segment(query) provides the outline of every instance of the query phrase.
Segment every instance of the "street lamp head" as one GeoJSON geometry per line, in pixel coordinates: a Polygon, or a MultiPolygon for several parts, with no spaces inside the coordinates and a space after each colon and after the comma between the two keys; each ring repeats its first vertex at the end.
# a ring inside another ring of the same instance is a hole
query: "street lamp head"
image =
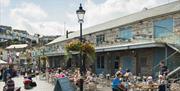
{"type": "Polygon", "coordinates": [[[76,12],[78,18],[78,22],[81,23],[83,23],[84,15],[85,14],[85,10],[83,10],[83,8],[81,4],[80,5],[80,6],[78,10],[76,12]]]}

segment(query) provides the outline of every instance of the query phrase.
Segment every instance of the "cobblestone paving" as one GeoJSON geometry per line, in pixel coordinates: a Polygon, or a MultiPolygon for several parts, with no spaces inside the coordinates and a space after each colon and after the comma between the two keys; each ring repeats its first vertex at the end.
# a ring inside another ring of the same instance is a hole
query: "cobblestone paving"
{"type": "MultiPolygon", "coordinates": [[[[40,80],[37,78],[33,78],[33,82],[34,80],[37,84],[37,87],[35,87],[29,90],[25,90],[23,86],[23,77],[16,77],[18,78],[13,78],[13,79],[15,82],[15,86],[17,87],[21,87],[21,91],[53,91],[54,87],[53,85],[48,83],[45,81],[40,80]]],[[[3,91],[4,82],[0,82],[0,91],[3,91]]]]}

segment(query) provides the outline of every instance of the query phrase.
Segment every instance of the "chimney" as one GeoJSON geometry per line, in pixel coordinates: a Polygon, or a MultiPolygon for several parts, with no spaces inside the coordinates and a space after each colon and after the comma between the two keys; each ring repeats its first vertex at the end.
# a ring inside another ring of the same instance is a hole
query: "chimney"
{"type": "Polygon", "coordinates": [[[68,38],[68,33],[69,33],[67,29],[66,34],[66,38],[68,38]]]}

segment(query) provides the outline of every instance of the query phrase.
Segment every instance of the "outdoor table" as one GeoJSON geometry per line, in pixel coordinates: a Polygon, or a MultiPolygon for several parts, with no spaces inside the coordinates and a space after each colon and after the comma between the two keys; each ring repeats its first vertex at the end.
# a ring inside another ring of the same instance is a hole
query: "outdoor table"
{"type": "Polygon", "coordinates": [[[141,91],[158,91],[158,86],[160,85],[156,84],[148,84],[138,83],[140,84],[135,84],[131,86],[132,89],[136,91],[138,90],[141,91]]]}
{"type": "Polygon", "coordinates": [[[180,87],[180,84],[176,83],[171,83],[170,90],[171,91],[179,91],[180,87]]]}
{"type": "Polygon", "coordinates": [[[89,82],[83,85],[86,87],[84,87],[85,91],[96,91],[97,90],[97,86],[96,85],[94,82],[89,82]]]}

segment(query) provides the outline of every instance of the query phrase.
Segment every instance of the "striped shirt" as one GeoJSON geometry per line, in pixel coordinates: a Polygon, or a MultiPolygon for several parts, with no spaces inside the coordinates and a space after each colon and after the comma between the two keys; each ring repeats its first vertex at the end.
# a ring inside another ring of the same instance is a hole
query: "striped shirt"
{"type": "Polygon", "coordinates": [[[7,88],[7,91],[14,91],[15,86],[14,81],[10,79],[11,80],[8,80],[6,84],[7,88]]]}

